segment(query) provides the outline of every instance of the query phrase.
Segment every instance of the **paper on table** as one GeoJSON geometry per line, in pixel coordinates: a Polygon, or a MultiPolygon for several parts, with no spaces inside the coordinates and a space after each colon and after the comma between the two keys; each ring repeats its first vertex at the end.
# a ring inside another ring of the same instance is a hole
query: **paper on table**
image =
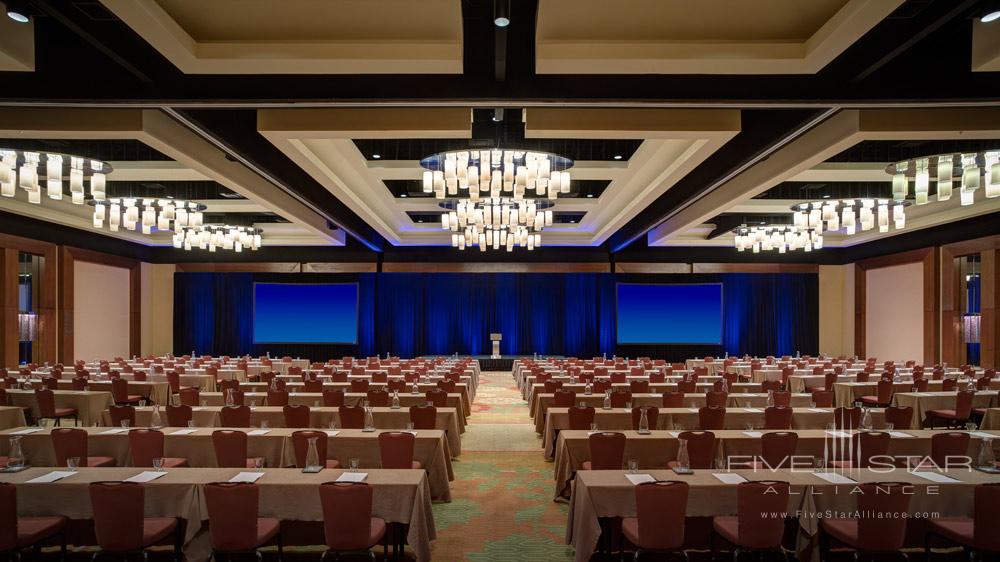
{"type": "Polygon", "coordinates": [[[130,431],[130,428],[110,428],[99,433],[102,435],[111,435],[127,433],[130,431]]]}
{"type": "Polygon", "coordinates": [[[763,410],[759,408],[753,407],[748,407],[743,409],[745,410],[743,411],[750,413],[759,413],[763,412],[763,410]]]}
{"type": "Polygon", "coordinates": [[[758,438],[762,437],[763,433],[758,431],[744,431],[743,433],[748,436],[754,438],[758,438]]]}
{"type": "Polygon", "coordinates": [[[681,432],[677,431],[669,431],[668,433],[673,437],[679,437],[679,436],[681,432]]]}
{"type": "Polygon", "coordinates": [[[328,437],[333,437],[339,434],[339,431],[337,430],[328,430],[324,433],[326,433],[328,437]]]}
{"type": "Polygon", "coordinates": [[[698,413],[699,411],[699,409],[697,408],[688,408],[688,411],[694,413],[698,413]]]}
{"type": "Polygon", "coordinates": [[[172,435],[187,435],[195,433],[198,429],[191,428],[187,428],[185,429],[180,429],[175,431],[170,434],[172,435]]]}
{"type": "Polygon", "coordinates": [[[970,432],[970,436],[975,437],[981,439],[995,439],[999,437],[999,436],[992,434],[979,431],[974,432],[970,432]]]}
{"type": "Polygon", "coordinates": [[[51,483],[76,474],[76,472],[66,471],[53,471],[29,480],[25,483],[51,483]]]}
{"type": "Polygon", "coordinates": [[[655,482],[655,479],[651,475],[647,474],[626,474],[625,477],[634,485],[650,482],[655,482]]]}
{"type": "Polygon", "coordinates": [[[44,428],[40,427],[32,427],[23,429],[9,433],[9,435],[24,435],[31,434],[39,432],[44,431],[44,428]]]}
{"type": "Polygon", "coordinates": [[[142,483],[149,482],[157,479],[167,474],[167,472],[147,471],[143,471],[143,472],[128,478],[123,481],[128,482],[142,483]]]}
{"type": "Polygon", "coordinates": [[[831,431],[829,430],[825,432],[831,436],[841,438],[849,438],[850,434],[844,431],[840,430],[835,430],[831,431]]]}
{"type": "Polygon", "coordinates": [[[229,482],[244,482],[253,483],[260,479],[264,474],[263,472],[241,472],[229,479],[229,482]]]}
{"type": "Polygon", "coordinates": [[[940,483],[953,483],[960,482],[960,480],[951,477],[937,472],[929,471],[913,471],[912,474],[930,481],[940,483]]]}
{"type": "Polygon", "coordinates": [[[889,433],[891,437],[902,438],[911,438],[914,436],[912,435],[904,432],[896,431],[890,431],[889,433]]]}
{"type": "Polygon", "coordinates": [[[852,479],[837,473],[829,472],[821,472],[819,473],[815,473],[816,476],[830,483],[835,484],[850,484],[857,483],[852,479]]]}
{"type": "Polygon", "coordinates": [[[830,409],[820,408],[816,407],[818,408],[809,408],[809,411],[819,413],[826,413],[831,411],[830,409]]]}
{"type": "Polygon", "coordinates": [[[731,484],[739,484],[747,481],[745,478],[739,474],[731,473],[713,473],[713,476],[719,480],[724,483],[731,484]]]}
{"type": "Polygon", "coordinates": [[[363,482],[366,478],[368,474],[367,473],[349,472],[345,472],[338,477],[336,481],[339,482],[363,482]]]}
{"type": "Polygon", "coordinates": [[[248,435],[252,436],[256,436],[265,435],[269,433],[271,431],[268,429],[256,429],[249,432],[248,435]]]}

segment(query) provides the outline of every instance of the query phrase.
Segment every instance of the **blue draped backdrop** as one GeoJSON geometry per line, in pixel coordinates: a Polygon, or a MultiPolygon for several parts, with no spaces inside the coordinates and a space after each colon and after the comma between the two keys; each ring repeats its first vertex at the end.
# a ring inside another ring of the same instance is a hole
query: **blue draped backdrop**
{"type": "Polygon", "coordinates": [[[432,354],[490,354],[489,333],[503,333],[501,352],[506,355],[550,354],[571,356],[644,355],[676,359],[707,354],[771,354],[818,353],[818,283],[816,274],[623,275],[591,273],[545,274],[500,273],[496,274],[430,273],[296,274],[234,273],[176,273],[175,277],[174,352],[178,353],[239,354],[278,354],[322,359],[344,355],[392,354],[407,357],[432,354]],[[720,282],[724,285],[724,343],[720,346],[617,346],[616,341],[615,282],[687,283],[720,282]],[[357,345],[257,345],[253,343],[253,282],[359,283],[359,336],[357,345]]]}

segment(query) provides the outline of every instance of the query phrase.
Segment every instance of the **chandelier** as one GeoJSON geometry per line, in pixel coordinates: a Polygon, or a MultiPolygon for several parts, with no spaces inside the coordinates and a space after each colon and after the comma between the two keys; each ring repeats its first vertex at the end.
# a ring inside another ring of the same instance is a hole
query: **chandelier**
{"type": "MultiPolygon", "coordinates": [[[[442,229],[452,231],[452,246],[464,251],[466,246],[477,245],[481,251],[491,248],[497,250],[504,248],[509,252],[513,251],[514,246],[524,247],[530,250],[541,246],[541,230],[553,224],[552,202],[545,200],[515,200],[511,198],[500,197],[477,200],[465,199],[454,201],[454,209],[442,214],[441,223],[442,229]]],[[[449,208],[447,202],[443,206],[449,208]]]]}
{"type": "Polygon", "coordinates": [[[573,160],[551,153],[513,149],[492,149],[488,150],[464,150],[443,152],[426,157],[420,162],[423,169],[423,192],[432,193],[439,199],[463,196],[475,201],[483,197],[495,199],[503,197],[519,200],[532,195],[555,200],[559,193],[569,193],[571,180],[568,170],[573,164],[573,160]]]}
{"type": "Polygon", "coordinates": [[[89,201],[88,204],[94,206],[93,221],[94,228],[103,228],[105,220],[111,232],[117,232],[122,228],[133,231],[139,230],[144,234],[151,234],[153,228],[159,231],[175,231],[187,227],[197,227],[202,225],[203,217],[202,212],[207,208],[204,204],[188,201],[169,199],[135,198],[115,198],[105,199],[101,198],[89,201]]]}
{"type": "Polygon", "coordinates": [[[214,252],[218,249],[229,250],[239,253],[245,249],[255,251],[261,247],[261,236],[262,230],[254,227],[210,224],[211,225],[195,225],[179,228],[173,236],[173,247],[189,251],[195,248],[214,252]]]}
{"type": "Polygon", "coordinates": [[[945,201],[951,198],[954,187],[958,186],[961,206],[973,205],[976,191],[985,186],[983,191],[986,198],[994,198],[1000,196],[1000,148],[978,152],[945,154],[915,158],[888,165],[885,171],[892,176],[892,191],[894,200],[902,200],[908,197],[912,190],[916,205],[922,205],[929,202],[930,184],[933,178],[936,184],[936,201],[945,201]]]}
{"type": "Polygon", "coordinates": [[[27,202],[41,205],[42,181],[44,181],[46,195],[53,200],[63,200],[63,183],[68,177],[71,203],[79,205],[85,202],[85,184],[89,183],[90,195],[97,199],[105,199],[106,175],[113,170],[112,166],[102,161],[66,154],[10,149],[0,149],[0,197],[15,197],[18,187],[27,192],[27,202]]]}
{"type": "Polygon", "coordinates": [[[758,253],[762,250],[767,251],[776,250],[782,254],[789,250],[793,251],[802,249],[806,252],[822,249],[823,245],[823,238],[821,232],[814,228],[805,228],[794,225],[782,224],[741,226],[731,230],[735,236],[736,249],[741,252],[749,249],[754,253],[758,253]]]}
{"type": "Polygon", "coordinates": [[[794,227],[801,229],[815,229],[820,235],[824,232],[844,230],[846,235],[853,235],[860,231],[868,231],[877,227],[879,232],[884,233],[890,231],[890,226],[898,230],[905,227],[905,208],[913,204],[908,200],[878,199],[864,198],[860,199],[828,200],[802,203],[792,206],[794,227]]]}

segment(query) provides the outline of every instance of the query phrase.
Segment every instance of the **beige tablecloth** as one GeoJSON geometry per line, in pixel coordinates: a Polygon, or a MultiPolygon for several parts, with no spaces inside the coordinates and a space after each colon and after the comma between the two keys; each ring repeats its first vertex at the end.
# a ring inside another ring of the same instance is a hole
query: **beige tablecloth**
{"type": "MultiPolygon", "coordinates": [[[[455,387],[455,393],[461,396],[462,405],[465,417],[472,413],[471,405],[472,401],[466,384],[458,383],[455,387]]],[[[240,388],[245,392],[257,392],[266,394],[269,386],[265,383],[241,383],[240,388]]],[[[347,394],[350,390],[350,383],[336,383],[326,382],[323,386],[323,390],[342,390],[347,394]]],[[[290,392],[299,392],[303,387],[303,383],[299,382],[290,382],[286,384],[286,390],[290,392]]],[[[418,391],[422,394],[437,387],[435,383],[418,383],[418,391]]],[[[386,383],[371,383],[370,389],[381,388],[385,387],[386,383]]],[[[408,385],[404,392],[400,393],[401,399],[404,394],[410,394],[411,389],[408,385]]]]}
{"type": "MultiPolygon", "coordinates": [[[[913,408],[914,413],[911,428],[920,428],[927,415],[927,411],[939,409],[954,409],[956,404],[957,392],[926,392],[922,393],[912,392],[897,392],[892,399],[895,406],[908,406],[913,408]]],[[[973,408],[986,408],[998,405],[997,391],[977,391],[973,400],[973,408]]]]}
{"type": "MultiPolygon", "coordinates": [[[[538,407],[539,397],[545,393],[543,384],[532,384],[528,392],[529,415],[534,417],[538,407]]],[[[649,385],[650,394],[662,394],[666,392],[677,392],[677,382],[665,382],[663,383],[653,383],[649,385]]],[[[738,393],[761,393],[761,385],[754,383],[736,383],[731,386],[731,392],[738,393]]],[[[586,385],[580,383],[563,383],[562,389],[573,391],[579,396],[584,396],[586,385]]],[[[697,393],[704,393],[713,390],[713,384],[699,382],[696,386],[697,393]]],[[[628,383],[616,383],[612,385],[612,391],[623,390],[629,390],[630,386],[628,383]]],[[[604,393],[595,393],[602,396],[604,393]]]]}
{"type": "MultiPolygon", "coordinates": [[[[84,425],[98,425],[101,419],[101,413],[113,403],[111,392],[86,391],[56,390],[54,394],[55,407],[60,408],[73,408],[77,409],[80,422],[84,425]]],[[[7,389],[7,393],[10,404],[14,406],[30,406],[32,410],[32,416],[37,418],[39,414],[34,390],[7,389]]]]}
{"type": "MultiPolygon", "coordinates": [[[[868,382],[838,382],[834,384],[834,398],[836,406],[849,407],[853,405],[855,400],[859,400],[863,396],[877,396],[877,380],[871,380],[868,382]]],[[[893,393],[905,393],[913,390],[913,385],[912,381],[903,381],[893,383],[893,393]]],[[[928,387],[929,391],[939,391],[942,385],[942,381],[928,381],[928,387]]]]}
{"type": "Polygon", "coordinates": [[[26,425],[26,421],[24,415],[24,411],[21,407],[13,406],[0,406],[0,429],[21,427],[26,425]]]}

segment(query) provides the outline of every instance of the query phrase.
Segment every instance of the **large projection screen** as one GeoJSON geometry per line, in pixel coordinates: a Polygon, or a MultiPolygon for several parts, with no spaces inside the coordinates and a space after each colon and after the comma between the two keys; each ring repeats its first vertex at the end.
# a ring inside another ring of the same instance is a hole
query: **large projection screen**
{"type": "Polygon", "coordinates": [[[723,334],[723,287],[721,283],[687,284],[656,284],[620,283],[616,285],[617,308],[617,343],[622,344],[690,344],[721,345],[723,334]]]}
{"type": "Polygon", "coordinates": [[[254,283],[254,302],[253,329],[254,343],[337,344],[357,344],[358,332],[358,283],[322,284],[254,283]]]}

